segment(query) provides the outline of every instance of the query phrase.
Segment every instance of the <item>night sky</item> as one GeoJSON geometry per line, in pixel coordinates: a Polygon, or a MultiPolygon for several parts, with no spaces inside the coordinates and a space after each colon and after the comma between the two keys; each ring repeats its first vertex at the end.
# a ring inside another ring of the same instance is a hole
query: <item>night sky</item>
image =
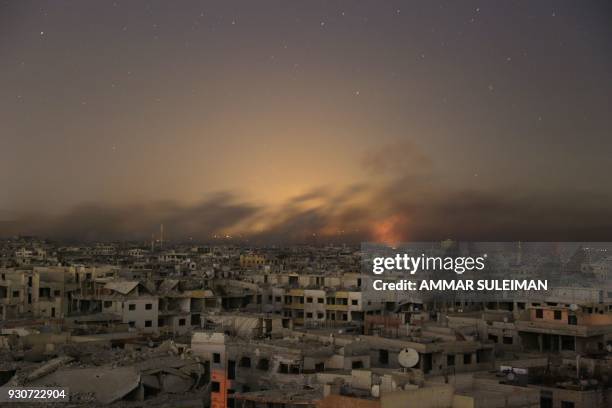
{"type": "Polygon", "coordinates": [[[0,1],[0,236],[31,232],[57,238],[92,239],[140,239],[152,236],[163,222],[170,240],[206,240],[216,236],[276,242],[437,239],[612,240],[612,3],[608,1],[114,1],[14,1],[0,1]]]}

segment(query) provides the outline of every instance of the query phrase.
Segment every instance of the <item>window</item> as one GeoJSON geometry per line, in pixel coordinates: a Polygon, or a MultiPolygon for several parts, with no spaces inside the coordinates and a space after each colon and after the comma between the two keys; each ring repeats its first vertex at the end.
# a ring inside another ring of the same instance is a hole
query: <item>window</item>
{"type": "Polygon", "coordinates": [[[264,358],[263,358],[258,361],[256,368],[263,371],[267,371],[269,368],[269,360],[264,358]]]}
{"type": "Polygon", "coordinates": [[[471,364],[472,356],[471,354],[467,353],[463,355],[463,363],[467,365],[467,364],[471,364]]]}
{"type": "Polygon", "coordinates": [[[145,327],[152,327],[152,321],[150,320],[146,320],[145,323],[145,327]]]}
{"type": "Polygon", "coordinates": [[[112,307],[112,301],[104,301],[104,308],[108,308],[112,307]]]}
{"type": "Polygon", "coordinates": [[[145,310],[152,310],[152,304],[148,303],[146,304],[145,305],[145,310]]]}
{"type": "Polygon", "coordinates": [[[311,297],[307,297],[307,303],[313,303],[313,298],[311,297]]]}
{"type": "Polygon", "coordinates": [[[287,364],[281,363],[279,366],[279,373],[286,374],[288,374],[289,370],[289,368],[287,364]]]}
{"type": "Polygon", "coordinates": [[[389,355],[388,350],[382,349],[380,349],[378,355],[378,359],[379,363],[385,365],[389,363],[389,355]]]}
{"type": "Polygon", "coordinates": [[[568,324],[571,325],[577,325],[577,316],[575,315],[568,315],[568,324]]]}
{"type": "Polygon", "coordinates": [[[324,363],[325,362],[322,362],[315,364],[315,371],[318,372],[323,372],[325,368],[324,363]]]}
{"type": "Polygon", "coordinates": [[[313,318],[313,313],[309,312],[306,314],[306,317],[310,319],[313,318]]]}
{"type": "Polygon", "coordinates": [[[221,358],[220,353],[213,353],[213,362],[218,364],[219,363],[221,362],[221,358]]]}
{"type": "Polygon", "coordinates": [[[232,360],[228,360],[228,379],[230,380],[234,380],[236,377],[236,362],[232,360]]]}
{"type": "Polygon", "coordinates": [[[128,308],[130,311],[134,311],[136,309],[136,305],[134,304],[130,304],[129,303],[128,308]]]}
{"type": "Polygon", "coordinates": [[[282,300],[281,296],[276,296],[275,298],[275,302],[281,302],[282,300]]]}
{"type": "Polygon", "coordinates": [[[15,298],[19,297],[19,293],[20,295],[19,291],[13,291],[12,294],[13,298],[15,298]]]}
{"type": "Polygon", "coordinates": [[[454,354],[451,354],[447,355],[447,366],[452,367],[450,366],[455,366],[455,356],[454,354]]]}
{"type": "Polygon", "coordinates": [[[179,326],[185,326],[186,322],[186,319],[185,318],[181,318],[180,320],[179,318],[179,326]]]}
{"type": "Polygon", "coordinates": [[[211,391],[214,392],[220,392],[220,384],[219,382],[213,381],[211,387],[211,391]]]}
{"type": "Polygon", "coordinates": [[[135,326],[135,321],[129,321],[129,327],[134,328],[135,326]]]}
{"type": "Polygon", "coordinates": [[[509,345],[513,344],[513,338],[508,336],[504,336],[503,339],[503,344],[507,344],[509,345]]]}
{"type": "Polygon", "coordinates": [[[317,314],[317,318],[319,319],[323,319],[324,318],[324,314],[322,312],[318,312],[317,314]]]}
{"type": "Polygon", "coordinates": [[[239,367],[250,368],[251,366],[251,360],[249,357],[245,356],[243,357],[242,357],[239,363],[239,367]]]}
{"type": "Polygon", "coordinates": [[[561,408],[574,408],[575,406],[574,402],[568,401],[561,401],[561,408]]]}
{"type": "Polygon", "coordinates": [[[351,302],[351,304],[355,306],[359,304],[358,300],[356,299],[352,299],[351,302]]]}
{"type": "Polygon", "coordinates": [[[323,304],[324,302],[324,298],[318,298],[317,301],[319,304],[323,304]]]}
{"type": "Polygon", "coordinates": [[[356,360],[358,361],[352,361],[352,369],[359,369],[363,368],[363,362],[360,360],[356,360]]]}
{"type": "Polygon", "coordinates": [[[54,292],[54,296],[56,297],[60,297],[61,295],[61,291],[59,290],[55,290],[54,292]]]}
{"type": "Polygon", "coordinates": [[[536,318],[541,319],[543,318],[543,310],[541,309],[536,309],[536,318]]]}
{"type": "Polygon", "coordinates": [[[557,320],[561,320],[562,318],[562,312],[559,310],[555,310],[554,313],[554,319],[557,320]]]}

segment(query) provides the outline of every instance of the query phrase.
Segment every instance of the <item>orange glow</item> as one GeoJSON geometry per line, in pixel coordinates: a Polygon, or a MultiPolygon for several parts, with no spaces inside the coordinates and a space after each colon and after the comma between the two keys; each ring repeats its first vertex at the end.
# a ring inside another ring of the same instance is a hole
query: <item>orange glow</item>
{"type": "Polygon", "coordinates": [[[406,232],[408,220],[404,215],[392,215],[378,223],[372,228],[371,236],[373,241],[386,244],[392,246],[394,246],[407,239],[406,232]]]}

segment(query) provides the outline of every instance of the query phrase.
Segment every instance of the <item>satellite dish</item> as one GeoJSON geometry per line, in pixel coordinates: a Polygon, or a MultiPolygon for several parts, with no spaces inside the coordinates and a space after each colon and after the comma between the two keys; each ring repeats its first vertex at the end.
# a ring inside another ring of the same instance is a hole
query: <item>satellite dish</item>
{"type": "Polygon", "coordinates": [[[398,357],[398,361],[401,366],[405,368],[411,368],[417,365],[419,361],[419,355],[417,351],[411,348],[406,348],[401,350],[398,357]]]}
{"type": "Polygon", "coordinates": [[[578,305],[576,304],[571,304],[569,307],[569,308],[571,311],[575,311],[578,310],[578,305]]]}
{"type": "Polygon", "coordinates": [[[514,381],[516,378],[516,374],[515,376],[514,372],[510,371],[511,372],[508,372],[507,376],[507,380],[512,381],[514,381]]]}
{"type": "Polygon", "coordinates": [[[376,398],[378,398],[380,395],[380,385],[376,384],[373,384],[371,388],[371,395],[376,398]]]}

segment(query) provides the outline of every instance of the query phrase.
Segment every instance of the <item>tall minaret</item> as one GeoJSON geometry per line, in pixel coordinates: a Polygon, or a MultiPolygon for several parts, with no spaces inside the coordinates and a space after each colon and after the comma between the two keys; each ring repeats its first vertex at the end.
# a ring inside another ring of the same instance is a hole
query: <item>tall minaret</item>
{"type": "Polygon", "coordinates": [[[163,235],[164,231],[164,227],[163,222],[160,226],[160,248],[163,249],[163,239],[164,239],[163,235]]]}

